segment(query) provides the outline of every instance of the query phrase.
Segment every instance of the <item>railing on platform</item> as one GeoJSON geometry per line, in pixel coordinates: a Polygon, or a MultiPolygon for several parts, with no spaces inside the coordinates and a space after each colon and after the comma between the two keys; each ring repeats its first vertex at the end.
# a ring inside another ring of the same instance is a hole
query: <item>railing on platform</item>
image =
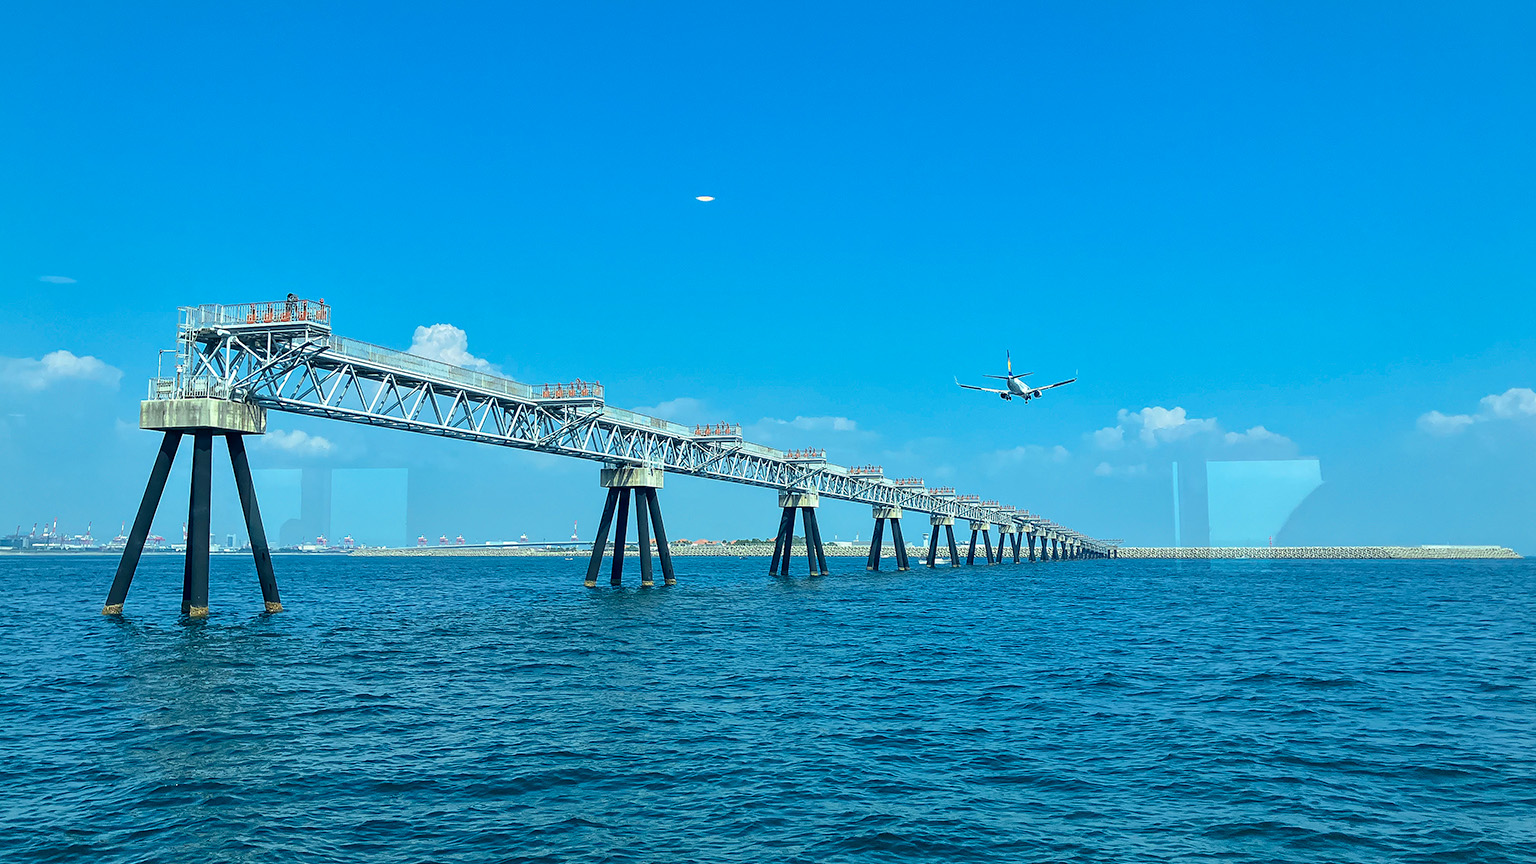
{"type": "Polygon", "coordinates": [[[738,439],[742,438],[742,427],[740,423],[721,422],[721,423],[695,425],[692,433],[695,438],[727,438],[738,439]]]}
{"type": "Polygon", "coordinates": [[[207,304],[194,307],[182,307],[186,316],[183,323],[192,328],[221,327],[301,323],[329,328],[331,320],[331,307],[322,300],[311,300],[297,297],[278,301],[235,304],[207,304]]]}
{"type": "Polygon", "coordinates": [[[586,382],[579,379],[569,383],[546,383],[539,389],[538,397],[544,399],[569,400],[594,400],[599,402],[603,401],[603,387],[598,381],[586,382]]]}
{"type": "Polygon", "coordinates": [[[476,371],[442,361],[379,346],[346,337],[331,335],[325,341],[332,355],[356,360],[405,373],[472,387],[492,393],[530,401],[538,398],[534,388],[504,376],[476,371]]]}

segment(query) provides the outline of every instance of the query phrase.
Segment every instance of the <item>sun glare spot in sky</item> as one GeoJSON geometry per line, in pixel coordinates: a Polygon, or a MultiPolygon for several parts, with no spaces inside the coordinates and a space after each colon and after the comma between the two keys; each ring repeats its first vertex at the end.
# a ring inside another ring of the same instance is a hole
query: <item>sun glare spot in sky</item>
{"type": "Polygon", "coordinates": [[[709,202],[715,200],[714,196],[703,195],[701,196],[696,196],[696,200],[703,202],[709,202]]]}

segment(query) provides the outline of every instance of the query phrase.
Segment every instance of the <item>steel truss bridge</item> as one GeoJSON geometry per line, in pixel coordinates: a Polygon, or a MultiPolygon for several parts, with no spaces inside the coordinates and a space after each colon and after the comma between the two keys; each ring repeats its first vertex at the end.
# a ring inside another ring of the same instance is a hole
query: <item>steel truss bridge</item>
{"type": "Polygon", "coordinates": [[[925,485],[920,478],[887,478],[879,466],[844,467],[827,461],[823,450],[780,450],[745,441],[739,424],[688,426],[606,405],[601,384],[581,381],[536,386],[335,335],[329,305],[292,298],[271,303],[180,307],[175,374],[150,381],[149,400],[204,398],[259,405],[268,410],[326,418],[598,461],[608,466],[651,469],[883,507],[895,507],[999,528],[1002,533],[1022,533],[1069,548],[1073,553],[1100,557],[1113,554],[1116,543],[1092,538],[1027,511],[925,485]]]}

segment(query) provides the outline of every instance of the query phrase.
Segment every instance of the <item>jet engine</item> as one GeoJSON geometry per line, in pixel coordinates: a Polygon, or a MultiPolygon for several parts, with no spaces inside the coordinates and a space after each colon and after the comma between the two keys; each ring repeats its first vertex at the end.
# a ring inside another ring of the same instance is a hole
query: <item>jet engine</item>
{"type": "Polygon", "coordinates": [[[1011,401],[1012,394],[1005,392],[999,394],[1001,398],[1005,401],[1011,401]]]}

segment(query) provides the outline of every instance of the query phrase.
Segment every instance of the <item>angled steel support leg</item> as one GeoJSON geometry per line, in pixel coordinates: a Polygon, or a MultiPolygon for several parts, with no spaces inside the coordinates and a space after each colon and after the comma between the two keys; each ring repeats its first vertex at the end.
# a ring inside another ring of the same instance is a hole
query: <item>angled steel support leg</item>
{"type": "Polygon", "coordinates": [[[974,528],[969,541],[969,545],[965,563],[969,566],[974,564],[974,559],[976,551],[979,531],[974,528]]]}
{"type": "Polygon", "coordinates": [[[876,517],[867,563],[866,570],[873,571],[879,570],[880,558],[883,552],[883,528],[885,519],[876,517]]]}
{"type": "Polygon", "coordinates": [[[810,563],[810,575],[815,576],[822,576],[827,575],[825,559],[815,508],[809,507],[802,507],[802,521],[805,525],[808,548],[807,552],[810,563]]]}
{"type": "Polygon", "coordinates": [[[271,613],[283,611],[272,565],[270,552],[265,535],[242,435],[234,432],[225,436],[245,520],[255,566],[263,596],[265,611],[271,613]]]}
{"type": "Polygon", "coordinates": [[[776,536],[774,550],[770,565],[769,575],[776,575],[781,561],[785,554],[785,538],[792,524],[792,508],[784,508],[781,514],[781,518],[776,536]]]}
{"type": "Polygon", "coordinates": [[[941,526],[931,526],[931,531],[926,563],[929,568],[934,568],[936,565],[936,557],[940,531],[941,526]]]}
{"type": "Polygon", "coordinates": [[[906,546],[901,532],[900,519],[893,517],[890,521],[896,552],[898,572],[910,570],[906,546]]]}
{"type": "Polygon", "coordinates": [[[608,535],[614,514],[620,489],[616,488],[609,488],[607,494],[584,583],[585,587],[595,588],[597,576],[605,553],[608,535]]]}
{"type": "MultiPolygon", "coordinates": [[[[993,554],[992,545],[990,539],[990,533],[988,529],[982,530],[982,536],[985,547],[986,564],[990,565],[995,563],[993,554]]],[[[1000,559],[1000,555],[997,557],[1000,559]]]]}
{"type": "Polygon", "coordinates": [[[191,617],[204,617],[208,615],[209,593],[210,503],[212,432],[194,432],[194,444],[192,468],[182,606],[182,613],[191,617]]]}
{"type": "Polygon", "coordinates": [[[824,547],[815,508],[803,508],[802,518],[809,526],[808,533],[814,535],[815,558],[819,569],[819,575],[824,576],[829,575],[824,551],[824,547]]]}
{"type": "Polygon", "coordinates": [[[945,527],[950,555],[951,566],[956,567],[960,566],[960,560],[953,528],[953,525],[946,525],[945,527]]]}
{"type": "Polygon", "coordinates": [[[658,554],[664,581],[664,585],[675,585],[676,581],[669,547],[662,518],[657,490],[653,488],[644,488],[646,502],[653,522],[658,554]]]}
{"type": "Polygon", "coordinates": [[[793,531],[795,523],[796,507],[786,507],[786,529],[784,537],[784,552],[780,564],[780,576],[788,577],[793,544],[793,531]]]}
{"type": "Polygon", "coordinates": [[[628,519],[631,489],[620,487],[619,492],[614,542],[614,552],[610,575],[610,586],[622,586],[622,575],[627,539],[628,519]]]}
{"type": "Polygon", "coordinates": [[[1030,562],[1036,562],[1036,557],[1035,544],[1036,538],[1036,534],[1028,534],[1028,557],[1030,562]]]}
{"type": "Polygon", "coordinates": [[[165,432],[134,523],[102,611],[103,615],[120,615],[147,538],[182,436],[181,432],[165,432]]]}
{"type": "Polygon", "coordinates": [[[646,498],[646,488],[636,488],[634,491],[638,549],[639,553],[641,574],[641,587],[654,587],[648,504],[646,498]]]}
{"type": "Polygon", "coordinates": [[[1021,544],[1022,538],[1019,532],[1015,531],[1013,538],[1013,555],[1014,563],[1017,564],[1021,562],[1021,544]]]}

